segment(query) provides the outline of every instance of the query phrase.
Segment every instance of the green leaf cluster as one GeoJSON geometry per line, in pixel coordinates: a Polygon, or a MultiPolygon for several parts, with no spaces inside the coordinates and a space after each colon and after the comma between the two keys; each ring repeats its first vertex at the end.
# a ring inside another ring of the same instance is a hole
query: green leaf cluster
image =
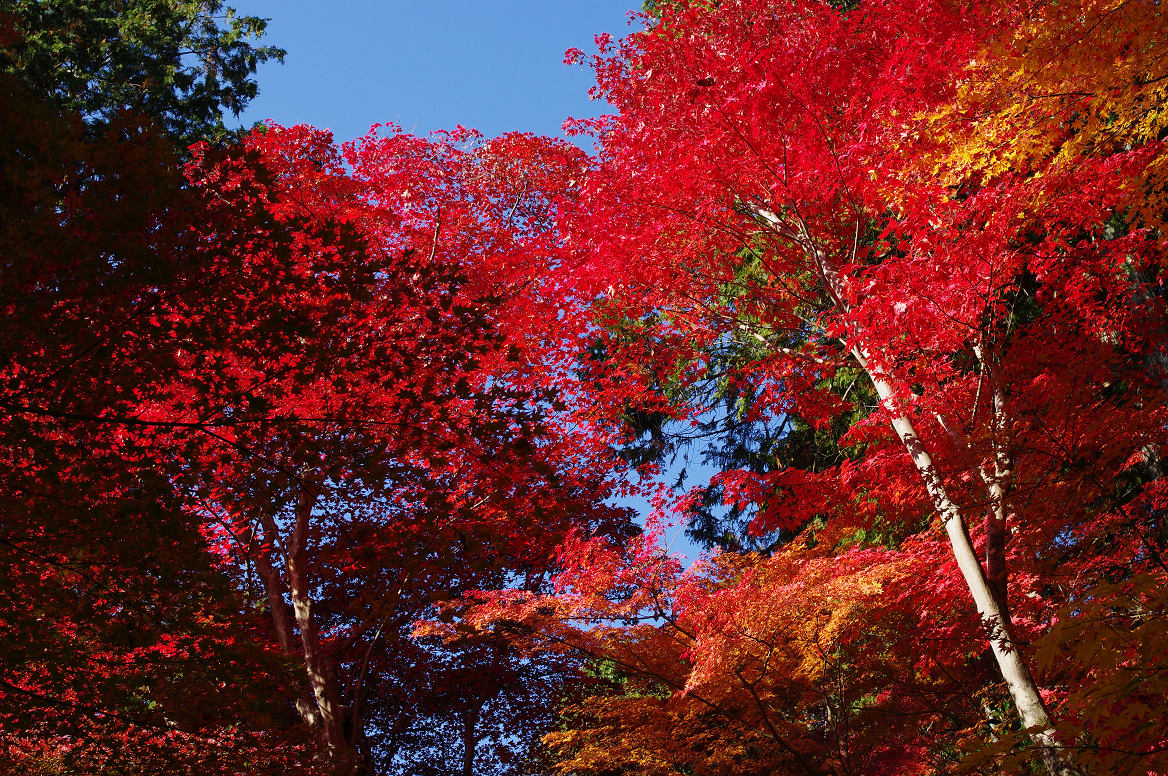
{"type": "Polygon", "coordinates": [[[258,91],[253,77],[259,64],[274,59],[282,62],[285,52],[277,47],[256,45],[267,27],[264,19],[238,14],[218,0],[0,0],[0,72],[13,73],[30,91],[50,101],[64,113],[79,113],[90,127],[99,129],[125,111],[146,115],[175,140],[184,145],[203,140],[224,141],[232,134],[222,121],[226,111],[237,116],[258,91]]]}

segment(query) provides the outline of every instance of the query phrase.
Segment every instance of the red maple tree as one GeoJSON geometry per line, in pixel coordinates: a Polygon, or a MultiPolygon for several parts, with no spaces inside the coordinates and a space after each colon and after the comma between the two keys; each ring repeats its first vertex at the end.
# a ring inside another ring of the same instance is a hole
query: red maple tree
{"type": "MultiPolygon", "coordinates": [[[[617,47],[601,38],[597,94],[613,103],[620,115],[580,123],[603,143],[572,224],[582,252],[567,272],[583,293],[602,296],[601,324],[626,333],[606,339],[618,357],[624,401],[662,410],[659,386],[669,382],[677,395],[706,375],[713,353],[730,345],[740,354],[725,379],[754,387],[754,416],[796,416],[824,430],[857,405],[832,387],[840,372],[852,372],[878,399],[838,442],[840,456],[825,468],[726,471],[716,478],[731,502],[758,508],[754,531],[785,530],[828,550],[883,534],[915,572],[893,588],[921,636],[988,646],[1021,728],[1032,737],[1049,772],[1073,773],[1075,761],[1112,748],[1135,758],[1156,758],[1163,741],[1140,723],[1160,701],[1131,714],[1127,725],[1087,724],[1073,696],[1093,679],[1034,673],[1031,644],[1106,588],[1114,572],[1140,601],[1156,598],[1148,579],[1160,576],[1159,459],[1164,423],[1159,233],[1146,218],[1163,154],[1154,133],[1138,122],[1127,143],[1079,144],[1083,100],[1071,99],[1013,113],[996,87],[964,113],[950,109],[979,99],[963,79],[1013,62],[999,53],[1004,40],[1018,52],[1017,25],[1042,18],[1041,30],[1083,28],[1074,10],[1053,14],[1025,4],[863,3],[846,12],[823,3],[764,4],[678,3],[617,47]],[[973,139],[987,113],[999,109],[1004,121],[1041,119],[1039,153],[1006,169],[967,164],[970,154],[990,154],[973,139]],[[1109,546],[1106,574],[1096,552],[1109,546]]],[[[1093,50],[1069,34],[1058,76],[1087,98],[1129,106],[1118,93],[1155,75],[1138,67],[1102,85],[1093,50]]],[[[1103,51],[1118,58],[1148,31],[1136,10],[1103,51]]],[[[1141,627],[1137,605],[1118,604],[1129,629],[1141,627]]],[[[674,410],[688,419],[707,408],[674,410]]]]}

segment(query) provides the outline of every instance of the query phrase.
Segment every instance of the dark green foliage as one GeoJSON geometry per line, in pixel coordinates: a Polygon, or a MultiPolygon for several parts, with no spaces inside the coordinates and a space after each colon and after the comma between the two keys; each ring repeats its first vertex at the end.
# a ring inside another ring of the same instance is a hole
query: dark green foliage
{"type": "Polygon", "coordinates": [[[63,113],[79,113],[90,126],[105,126],[122,110],[146,115],[182,145],[205,139],[222,140],[230,135],[222,120],[226,110],[237,116],[258,91],[253,76],[259,63],[272,59],[283,61],[284,51],[274,47],[253,45],[265,32],[266,19],[239,16],[219,0],[0,0],[0,72],[14,73],[27,89],[55,104],[63,113]]]}
{"type": "MultiPolygon", "coordinates": [[[[772,420],[752,418],[752,410],[759,397],[757,390],[741,387],[721,394],[721,407],[701,429],[706,445],[702,453],[703,463],[720,471],[739,469],[761,474],[785,468],[793,468],[816,472],[838,465],[853,453],[839,444],[840,438],[857,422],[871,412],[877,403],[870,382],[855,369],[841,369],[829,380],[823,380],[817,387],[841,397],[853,404],[853,409],[835,417],[829,426],[817,428],[798,416],[788,415],[772,420]]],[[[692,512],[687,532],[694,541],[707,547],[738,551],[771,552],[791,539],[794,533],[782,530],[759,536],[750,534],[749,527],[753,514],[723,504],[722,488],[714,486],[706,490],[701,501],[692,512]]]]}
{"type": "MultiPolygon", "coordinates": [[[[616,452],[632,465],[656,463],[677,474],[676,488],[705,483],[698,470],[725,472],[740,470],[762,475],[789,467],[817,474],[861,453],[841,447],[839,441],[853,425],[874,410],[878,403],[871,381],[856,368],[831,367],[808,388],[841,403],[829,422],[814,423],[793,414],[775,415],[762,409],[769,404],[763,393],[783,387],[760,382],[750,371],[752,364],[761,363],[781,352],[814,351],[813,335],[805,329],[782,330],[759,318],[759,311],[745,302],[752,290],[769,284],[769,273],[761,251],[744,248],[733,280],[720,286],[717,303],[734,314],[725,321],[725,331],[690,362],[679,354],[666,374],[656,373],[639,402],[627,405],[621,419],[630,441],[616,452]],[[698,424],[676,421],[680,407],[698,415],[698,424]]],[[[709,548],[770,553],[790,540],[795,533],[785,529],[754,536],[749,529],[756,511],[765,508],[765,503],[746,511],[724,503],[724,490],[716,484],[707,487],[691,510],[687,532],[692,541],[709,548]]],[[[607,332],[593,348],[592,357],[599,363],[612,356],[610,352],[681,353],[667,317],[656,311],[638,320],[615,317],[607,323],[607,332]]],[[[814,318],[830,303],[810,295],[804,317],[814,318]]],[[[797,282],[810,288],[816,280],[809,276],[797,282]]]]}

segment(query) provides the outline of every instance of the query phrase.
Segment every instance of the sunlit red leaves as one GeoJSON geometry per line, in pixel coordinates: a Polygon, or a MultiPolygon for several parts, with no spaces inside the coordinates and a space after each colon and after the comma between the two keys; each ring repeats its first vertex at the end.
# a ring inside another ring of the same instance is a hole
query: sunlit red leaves
{"type": "MultiPolygon", "coordinates": [[[[625,394],[662,415],[694,417],[712,406],[669,407],[660,397],[705,398],[661,379],[666,374],[701,374],[715,348],[736,348],[740,358],[720,380],[743,380],[760,389],[752,413],[795,414],[815,428],[827,427],[854,406],[822,391],[823,379],[855,359],[890,385],[888,398],[842,437],[836,462],[823,468],[724,472],[716,478],[733,505],[757,510],[755,530],[782,530],[830,557],[855,543],[884,545],[914,571],[885,588],[908,627],[931,642],[916,664],[936,667],[984,689],[988,680],[954,644],[977,644],[979,625],[970,608],[954,609],[968,594],[933,523],[934,500],[887,425],[899,417],[911,422],[935,473],[971,528],[978,552],[988,555],[982,515],[1000,507],[1009,528],[1005,558],[1019,639],[1046,633],[1055,609],[1098,581],[1100,571],[1074,572],[1147,479],[1159,476],[1153,459],[1137,474],[1129,462],[1135,451],[1159,441],[1164,423],[1159,235],[1145,228],[1161,216],[1160,192],[1158,9],[1124,3],[1057,6],[866,2],[845,13],[823,4],[664,4],[657,21],[594,60],[600,91],[620,115],[588,125],[604,144],[570,222],[583,251],[564,266],[579,287],[601,296],[608,360],[649,377],[625,394]],[[651,343],[686,342],[694,353],[655,350],[620,329],[626,321],[652,321],[651,343]],[[995,477],[1006,499],[993,497],[995,477]]],[[[1149,568],[1151,553],[1126,541],[1113,563],[1127,575],[1149,568]]],[[[1150,529],[1155,517],[1120,517],[1124,533],[1150,529]]],[[[1086,735],[1070,705],[1067,736],[1086,735]]],[[[604,394],[606,407],[624,411],[618,395],[604,394]]],[[[988,731],[1007,723],[991,713],[988,731]]]]}

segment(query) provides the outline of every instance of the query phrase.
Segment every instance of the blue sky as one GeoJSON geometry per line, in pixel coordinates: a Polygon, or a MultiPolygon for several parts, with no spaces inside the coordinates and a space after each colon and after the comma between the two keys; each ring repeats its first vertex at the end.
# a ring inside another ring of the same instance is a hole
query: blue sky
{"type": "Polygon", "coordinates": [[[593,82],[591,70],[562,64],[564,51],[571,47],[594,50],[593,35],[606,31],[619,38],[628,32],[628,11],[640,8],[640,0],[444,0],[432,3],[401,0],[334,0],[326,4],[304,0],[228,0],[241,14],[271,18],[265,40],[289,51],[285,64],[263,64],[258,75],[260,93],[240,119],[244,126],[270,118],[282,124],[308,123],[332,130],[339,141],[362,135],[375,122],[392,122],[419,134],[463,124],[491,136],[514,129],[559,137],[564,119],[606,112],[605,103],[590,102],[586,93],[593,82]]]}

